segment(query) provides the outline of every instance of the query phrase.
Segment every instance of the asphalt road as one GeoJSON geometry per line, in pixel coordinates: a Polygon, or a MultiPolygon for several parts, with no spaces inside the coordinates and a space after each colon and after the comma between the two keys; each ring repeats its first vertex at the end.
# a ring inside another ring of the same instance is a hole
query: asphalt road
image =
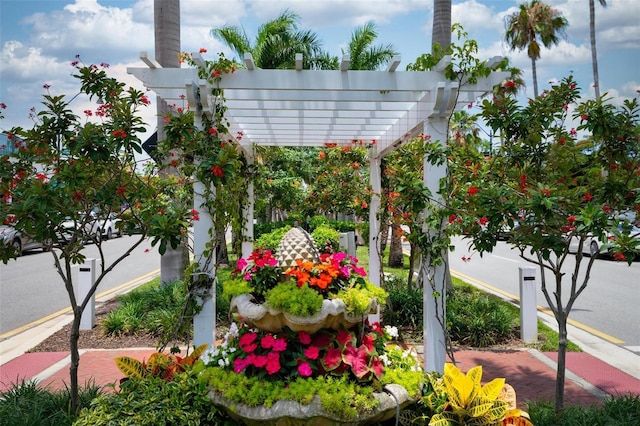
{"type": "MultiPolygon", "coordinates": [[[[16,260],[10,261],[7,265],[0,263],[0,335],[4,334],[65,308],[70,305],[63,281],[56,271],[52,254],[39,251],[28,252],[16,260]]],[[[97,295],[160,268],[160,256],[147,240],[142,243],[130,256],[126,258],[107,275],[98,288],[97,295]]],[[[102,247],[105,254],[105,267],[107,267],[134,243],[139,236],[125,236],[105,241],[102,247]]],[[[100,263],[97,248],[92,243],[85,248],[87,258],[96,258],[97,268],[100,263]]],[[[77,265],[74,274],[77,278],[77,265]]]]}
{"type": "MultiPolygon", "coordinates": [[[[607,259],[596,259],[586,288],[574,304],[569,317],[570,321],[578,321],[576,325],[596,335],[635,352],[640,353],[640,261],[635,261],[630,267],[624,262],[617,262],[607,259]]],[[[455,239],[456,250],[450,254],[450,262],[451,270],[477,281],[487,284],[503,293],[519,297],[519,267],[528,267],[535,266],[521,259],[518,252],[503,242],[498,244],[493,253],[487,253],[482,257],[467,250],[467,240],[455,239]],[[472,258],[465,262],[462,257],[472,258]]],[[[570,289],[569,279],[573,269],[575,256],[571,255],[568,263],[562,292],[565,297],[570,289]]],[[[536,305],[549,308],[541,289],[540,270],[536,269],[536,276],[538,287],[536,305]]],[[[555,289],[555,282],[551,274],[546,273],[546,280],[552,299],[555,289]]],[[[582,264],[586,267],[587,257],[582,264]]]]}

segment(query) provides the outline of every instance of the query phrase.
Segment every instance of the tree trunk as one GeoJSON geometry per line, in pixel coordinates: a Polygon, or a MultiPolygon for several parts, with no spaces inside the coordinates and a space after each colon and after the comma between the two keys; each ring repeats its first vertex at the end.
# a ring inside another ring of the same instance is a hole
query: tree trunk
{"type": "Polygon", "coordinates": [[[70,355],[71,359],[70,366],[70,392],[71,412],[77,414],[79,405],[79,391],[78,378],[79,358],[80,358],[78,346],[80,321],[82,315],[82,311],[80,307],[76,306],[73,310],[74,316],[71,327],[70,336],[70,355]]]}
{"type": "Polygon", "coordinates": [[[599,77],[598,70],[597,51],[596,46],[595,21],[595,0],[589,0],[590,32],[590,39],[592,59],[592,64],[594,84],[595,98],[600,99],[599,77]]]}
{"type": "Polygon", "coordinates": [[[534,88],[534,98],[538,98],[538,88],[537,77],[536,60],[532,58],[531,60],[532,66],[532,76],[534,88]]]}
{"type": "Polygon", "coordinates": [[[387,221],[382,220],[380,223],[380,248],[381,256],[385,252],[389,235],[389,225],[385,222],[387,221]]]}
{"type": "Polygon", "coordinates": [[[432,44],[439,44],[442,48],[444,50],[448,48],[451,42],[451,12],[452,0],[435,0],[434,5],[434,9],[432,29],[432,44]]]}
{"type": "MultiPolygon", "coordinates": [[[[180,68],[178,56],[180,52],[180,0],[154,0],[154,20],[155,52],[156,60],[165,68],[180,68]]],[[[168,248],[165,254],[161,256],[161,283],[166,284],[184,278],[184,258],[188,258],[188,247],[183,243],[175,250],[168,248]]],[[[165,139],[164,130],[164,117],[172,111],[160,97],[156,97],[157,101],[157,134],[158,142],[165,139]]]]}
{"type": "Polygon", "coordinates": [[[402,248],[402,230],[399,225],[393,224],[395,225],[391,225],[391,236],[389,256],[388,265],[389,267],[400,268],[404,267],[404,254],[402,248]]]}
{"type": "Polygon", "coordinates": [[[558,412],[563,409],[564,403],[564,389],[566,365],[567,339],[567,316],[564,312],[560,312],[558,320],[559,337],[557,369],[555,401],[555,410],[558,412]]]}
{"type": "Polygon", "coordinates": [[[217,265],[222,264],[229,264],[229,259],[226,238],[226,231],[224,226],[218,226],[215,231],[216,245],[217,249],[216,252],[217,256],[216,263],[217,265]]]}

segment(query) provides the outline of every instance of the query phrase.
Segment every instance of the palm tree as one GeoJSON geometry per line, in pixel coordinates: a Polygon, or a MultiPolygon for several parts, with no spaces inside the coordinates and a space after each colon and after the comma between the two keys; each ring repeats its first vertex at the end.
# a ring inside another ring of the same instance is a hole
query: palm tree
{"type": "Polygon", "coordinates": [[[276,18],[260,26],[254,42],[250,41],[242,27],[228,25],[223,27],[211,30],[211,36],[224,43],[236,53],[241,62],[245,53],[251,53],[257,67],[265,69],[290,69],[295,67],[295,53],[303,53],[304,68],[319,68],[327,56],[323,54],[317,34],[310,31],[298,30],[299,15],[286,9],[276,18]]]}
{"type": "Polygon", "coordinates": [[[451,43],[451,0],[435,0],[434,7],[432,29],[432,54],[435,54],[433,45],[438,45],[445,52],[451,43]]]}
{"type": "Polygon", "coordinates": [[[532,63],[532,75],[534,87],[534,96],[538,97],[537,73],[536,68],[536,60],[540,58],[540,52],[541,46],[539,42],[546,47],[558,44],[559,40],[558,34],[564,34],[564,29],[568,26],[568,22],[561,14],[558,10],[554,9],[538,0],[531,0],[530,3],[521,4],[518,11],[507,17],[505,38],[512,50],[520,50],[527,49],[527,54],[532,63]]]}
{"type": "Polygon", "coordinates": [[[373,22],[369,22],[364,25],[356,28],[353,32],[346,50],[342,49],[342,54],[350,54],[350,69],[355,70],[376,70],[390,62],[394,55],[398,54],[393,45],[389,44],[385,45],[372,45],[378,35],[377,28],[373,22]]]}
{"type": "MultiPolygon", "coordinates": [[[[590,39],[592,58],[592,63],[595,95],[596,99],[600,98],[599,77],[598,71],[597,54],[596,46],[595,25],[595,0],[589,0],[590,26],[590,39]]],[[[606,0],[599,0],[600,6],[606,7],[606,0]]]]}
{"type": "MultiPolygon", "coordinates": [[[[180,0],[154,0],[155,55],[158,62],[165,68],[180,68],[178,55],[180,52],[180,0]]],[[[166,284],[183,278],[184,271],[188,263],[188,251],[185,243],[173,250],[170,246],[161,257],[161,283],[166,284]]],[[[158,141],[165,140],[164,127],[164,117],[171,111],[166,102],[157,97],[157,133],[158,141]]]]}

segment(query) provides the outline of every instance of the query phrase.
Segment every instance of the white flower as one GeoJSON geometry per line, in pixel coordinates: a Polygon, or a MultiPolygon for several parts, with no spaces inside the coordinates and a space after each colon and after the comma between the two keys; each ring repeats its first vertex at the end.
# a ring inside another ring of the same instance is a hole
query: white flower
{"type": "Polygon", "coordinates": [[[386,325],[385,327],[385,331],[388,336],[393,339],[393,338],[397,338],[399,336],[397,327],[393,326],[386,325]]]}

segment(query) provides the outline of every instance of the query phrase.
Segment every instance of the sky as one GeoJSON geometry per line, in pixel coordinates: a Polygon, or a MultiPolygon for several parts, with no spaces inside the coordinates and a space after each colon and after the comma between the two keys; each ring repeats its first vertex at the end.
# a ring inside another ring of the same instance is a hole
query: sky
{"type": "MultiPolygon", "coordinates": [[[[109,74],[144,91],[142,84],[126,72],[127,66],[144,67],[138,56],[142,50],[154,57],[153,0],[45,0],[0,0],[0,103],[6,104],[0,124],[0,131],[7,131],[15,126],[31,127],[30,108],[40,110],[45,83],[52,94],[65,94],[70,98],[79,93],[78,80],[72,77],[72,63],[78,54],[84,64],[109,63],[109,74]]],[[[210,35],[210,30],[225,25],[242,26],[250,39],[254,39],[258,26],[276,17],[286,8],[300,15],[299,28],[316,32],[329,54],[340,56],[355,28],[372,21],[378,28],[377,43],[393,45],[401,54],[400,71],[420,55],[430,52],[433,0],[181,0],[181,51],[193,52],[206,48],[205,59],[216,59],[217,51],[233,58],[233,53],[210,35]]],[[[621,104],[622,100],[640,96],[640,0],[608,0],[605,8],[596,1],[596,32],[601,93],[607,92],[615,104],[621,104]]],[[[556,46],[542,49],[537,65],[539,91],[549,88],[550,84],[572,73],[586,98],[594,97],[589,36],[588,0],[544,0],[559,11],[569,22],[565,38],[556,46]]],[[[478,44],[480,59],[507,55],[515,66],[522,69],[527,87],[522,99],[533,96],[530,61],[525,52],[511,51],[504,41],[505,17],[516,11],[522,0],[452,0],[452,22],[458,22],[478,44]]],[[[96,107],[83,94],[72,100],[70,106],[77,113],[96,107]]],[[[143,116],[152,132],[155,127],[155,107],[150,107],[143,116]]]]}

